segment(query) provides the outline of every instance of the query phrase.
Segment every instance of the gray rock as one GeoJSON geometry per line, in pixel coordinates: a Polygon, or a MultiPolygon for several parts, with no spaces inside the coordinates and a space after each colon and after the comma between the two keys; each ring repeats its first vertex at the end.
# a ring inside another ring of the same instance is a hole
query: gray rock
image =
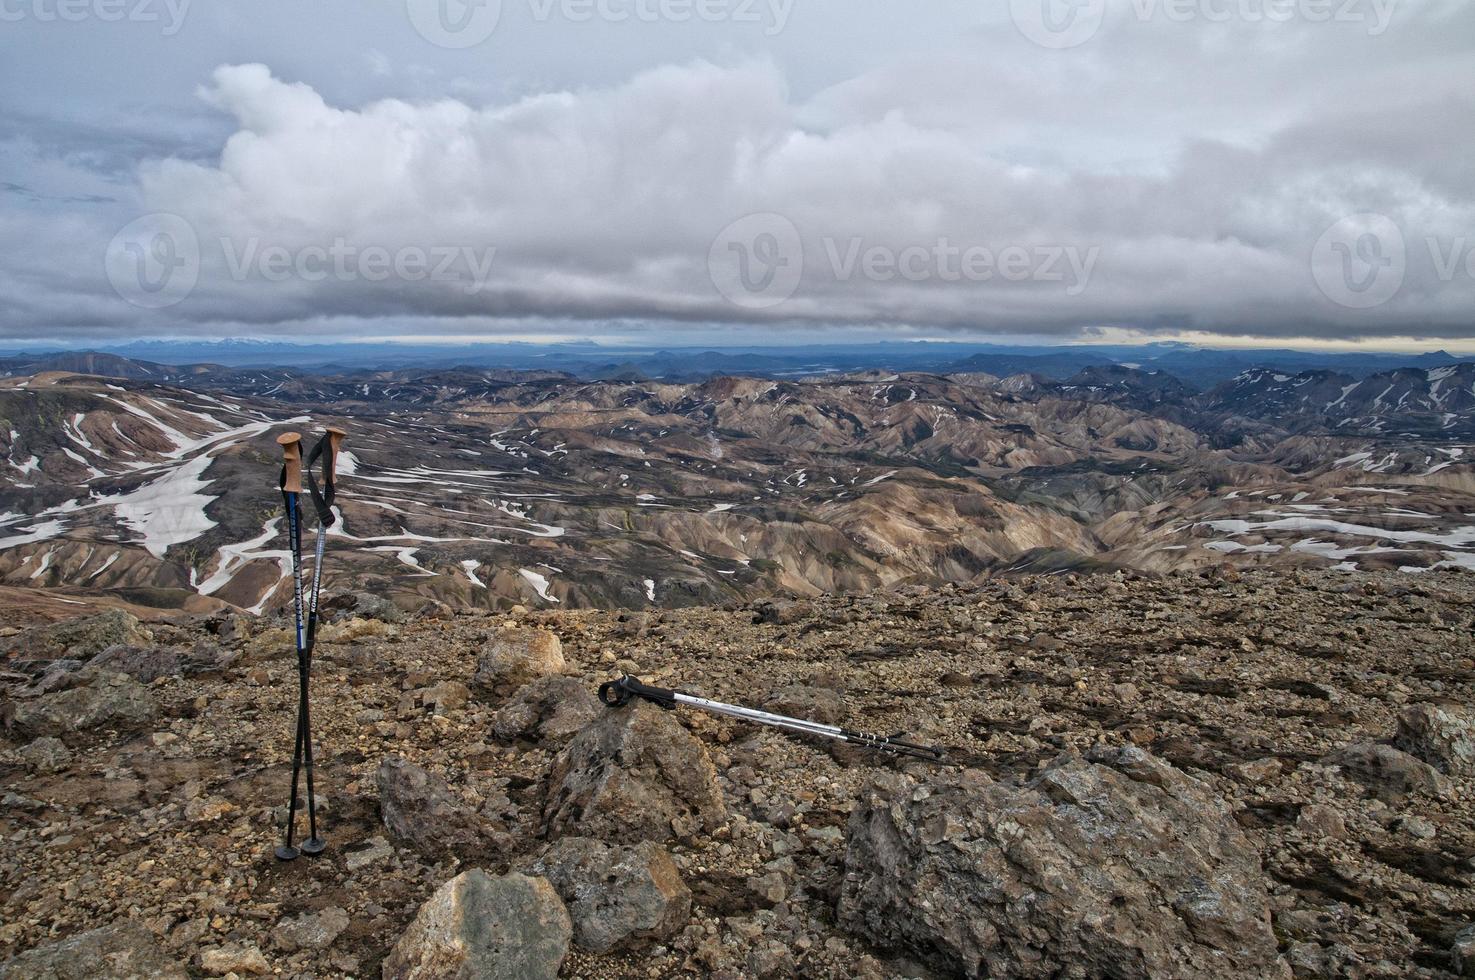
{"type": "Polygon", "coordinates": [[[159,946],[154,936],[138,923],[125,920],[22,953],[0,965],[0,980],[187,980],[188,974],[183,965],[169,958],[159,946]]]}
{"type": "Polygon", "coordinates": [[[20,757],[35,771],[45,774],[59,772],[72,762],[73,756],[69,749],[58,739],[47,735],[34,740],[19,751],[20,757]]]}
{"type": "Polygon", "coordinates": [[[87,678],[80,673],[83,666],[81,661],[66,658],[53,661],[45,665],[36,681],[28,689],[28,694],[37,696],[66,689],[84,682],[87,678]]]}
{"type": "Polygon", "coordinates": [[[1345,773],[1387,796],[1398,796],[1413,792],[1441,798],[1450,794],[1449,780],[1428,764],[1392,746],[1376,742],[1360,742],[1347,745],[1325,757],[1322,762],[1340,767],[1345,773]]]}
{"type": "Polygon", "coordinates": [[[1466,927],[1457,934],[1454,940],[1451,951],[1451,969],[1457,976],[1475,976],[1475,924],[1466,927]]]}
{"type": "Polygon", "coordinates": [[[345,866],[351,872],[388,861],[394,856],[394,849],[384,837],[373,837],[368,840],[368,847],[346,853],[345,858],[345,866]]]}
{"type": "Polygon", "coordinates": [[[561,673],[566,668],[560,641],[557,635],[545,630],[524,628],[506,628],[498,631],[478,654],[478,666],[473,681],[474,685],[497,694],[510,694],[521,686],[542,677],[561,673]]]}
{"type": "Polygon", "coordinates": [[[376,775],[381,814],[385,826],[394,837],[405,842],[433,861],[451,856],[469,857],[483,852],[499,843],[494,839],[493,830],[478,814],[455,798],[444,780],[396,755],[382,761],[376,775]]]}
{"type": "Polygon", "coordinates": [[[764,599],[754,605],[754,622],[759,624],[792,625],[814,616],[814,609],[811,603],[803,601],[776,599],[764,599]]]}
{"type": "Polygon", "coordinates": [[[12,641],[11,649],[25,656],[64,656],[84,661],[112,646],[119,644],[138,646],[147,646],[153,643],[153,634],[142,626],[136,617],[121,610],[109,610],[98,615],[58,624],[34,627],[23,632],[12,641]]]}
{"type": "Polygon", "coordinates": [[[766,711],[830,725],[839,724],[844,715],[844,707],[840,694],[830,688],[815,686],[795,685],[780,688],[772,692],[764,702],[763,707],[766,711]]]}
{"type": "Polygon", "coordinates": [[[568,952],[572,931],[569,914],[548,880],[514,873],[496,879],[479,870],[471,870],[442,885],[424,904],[382,965],[383,980],[554,980],[568,952]]]}
{"type": "Polygon", "coordinates": [[[399,623],[405,619],[405,613],[389,599],[370,593],[361,591],[353,593],[349,607],[351,614],[362,618],[375,619],[390,623],[399,623]]]}
{"type": "Polygon", "coordinates": [[[328,948],[348,926],[350,921],[347,911],[338,907],[328,907],[317,912],[307,913],[279,922],[273,932],[273,940],[278,947],[288,952],[303,950],[319,950],[328,948]]]}
{"type": "Polygon", "coordinates": [[[1400,717],[1394,745],[1449,775],[1458,776],[1475,775],[1475,717],[1467,707],[1445,704],[1420,704],[1408,708],[1400,717]]]}
{"type": "Polygon", "coordinates": [[[182,672],[181,658],[176,650],[150,647],[141,647],[118,644],[110,647],[92,659],[87,665],[88,669],[100,669],[125,674],[142,683],[149,683],[160,677],[179,676],[182,672]]]}
{"type": "Polygon", "coordinates": [[[1258,854],[1231,818],[1227,807],[1205,785],[1136,748],[1102,748],[1085,759],[1066,754],[1024,786],[991,782],[977,771],[942,775],[927,782],[888,773],[869,786],[850,818],[838,919],[841,925],[887,949],[907,949],[944,970],[975,977],[1289,977],[1289,970],[1278,956],[1258,854]]]}
{"type": "Polygon", "coordinates": [[[625,843],[693,836],[699,830],[714,831],[726,818],[726,809],[707,749],[678,723],[672,713],[644,702],[636,702],[624,708],[604,711],[598,719],[573,739],[553,761],[544,815],[550,837],[578,835],[625,843]]]}
{"type": "Polygon", "coordinates": [[[685,927],[691,915],[691,895],[666,849],[650,841],[631,847],[612,846],[587,838],[562,838],[531,865],[530,870],[547,878],[565,903],[572,921],[574,941],[580,948],[599,953],[672,936],[685,927]]]}
{"type": "Polygon", "coordinates": [[[92,673],[87,684],[16,703],[12,725],[22,732],[34,735],[56,735],[99,728],[116,728],[124,730],[143,726],[157,715],[157,706],[145,687],[126,675],[101,671],[92,673]]]}
{"type": "Polygon", "coordinates": [[[572,677],[551,676],[538,679],[521,687],[512,698],[493,716],[491,724],[493,735],[505,741],[520,739],[559,742],[565,741],[592,723],[605,709],[586,684],[572,677]]]}

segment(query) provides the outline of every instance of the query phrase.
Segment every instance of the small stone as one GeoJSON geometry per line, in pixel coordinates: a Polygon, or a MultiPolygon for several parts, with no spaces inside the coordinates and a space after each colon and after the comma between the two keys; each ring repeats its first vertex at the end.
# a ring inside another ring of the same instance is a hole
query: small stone
{"type": "Polygon", "coordinates": [[[538,678],[561,673],[566,666],[558,636],[546,630],[514,627],[500,629],[479,653],[474,681],[475,686],[499,694],[510,694],[517,688],[538,678]]]}
{"type": "Polygon", "coordinates": [[[1434,824],[1425,818],[1414,815],[1407,815],[1400,818],[1397,823],[1397,829],[1401,832],[1420,840],[1433,840],[1437,835],[1437,830],[1434,824]]]}
{"type": "Polygon", "coordinates": [[[185,817],[192,822],[206,822],[219,819],[236,811],[236,806],[221,797],[213,796],[191,800],[187,803],[185,809],[185,817]]]}
{"type": "Polygon", "coordinates": [[[1340,814],[1331,807],[1320,804],[1310,804],[1301,808],[1297,818],[1297,829],[1303,834],[1311,838],[1339,839],[1345,836],[1346,832],[1345,822],[1340,814]]]}
{"type": "Polygon", "coordinates": [[[1475,714],[1463,706],[1447,704],[1419,704],[1406,709],[1400,716],[1394,745],[1453,777],[1475,775],[1475,714]]]}
{"type": "Polygon", "coordinates": [[[1282,766],[1280,761],[1273,756],[1232,765],[1228,768],[1235,778],[1242,782],[1252,785],[1263,783],[1278,777],[1282,771],[1282,766]]]}
{"type": "Polygon", "coordinates": [[[1450,790],[1449,780],[1431,766],[1412,756],[1391,746],[1374,742],[1360,742],[1347,745],[1323,759],[1323,763],[1339,766],[1350,776],[1387,795],[1399,795],[1415,792],[1438,798],[1448,797],[1450,790]]]}
{"type": "Polygon", "coordinates": [[[287,952],[327,949],[350,924],[350,918],[344,909],[337,907],[329,907],[315,913],[305,913],[295,918],[284,920],[278,923],[273,935],[275,945],[287,952]]]}
{"type": "Polygon", "coordinates": [[[345,865],[350,872],[359,870],[388,860],[394,856],[394,849],[384,837],[374,837],[369,840],[369,847],[349,852],[345,856],[345,865]]]}
{"type": "Polygon", "coordinates": [[[20,750],[19,754],[26,764],[38,773],[49,774],[58,772],[66,768],[73,761],[73,755],[63,742],[54,737],[43,736],[34,740],[20,750]]]}
{"type": "Polygon", "coordinates": [[[199,965],[203,972],[215,976],[224,976],[229,974],[244,975],[263,975],[271,972],[271,967],[259,947],[247,944],[229,944],[225,946],[206,948],[199,955],[199,965]]]}

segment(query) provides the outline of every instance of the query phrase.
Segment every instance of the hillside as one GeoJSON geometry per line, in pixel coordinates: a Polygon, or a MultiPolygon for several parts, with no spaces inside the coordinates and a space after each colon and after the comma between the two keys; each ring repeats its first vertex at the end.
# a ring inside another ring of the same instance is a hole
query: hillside
{"type": "Polygon", "coordinates": [[[35,976],[57,942],[117,921],[135,924],[64,947],[74,959],[122,946],[160,977],[278,970],[282,975],[376,976],[392,947],[401,959],[429,939],[403,935],[426,897],[466,868],[485,869],[497,889],[525,887],[497,876],[514,869],[553,881],[541,927],[502,913],[568,976],[940,977],[974,972],[1011,977],[1098,971],[1123,976],[1448,976],[1475,951],[1475,851],[1471,583],[1462,573],[1232,573],[1161,578],[1055,576],[807,601],[641,612],[507,610],[410,621],[370,597],[335,596],[319,649],[314,709],[326,854],[283,866],[270,857],[284,809],[295,686],[289,635],[281,619],[191,615],[140,626],[122,617],[8,633],[0,821],[0,959],[32,949],[0,977],[35,976]],[[943,745],[950,764],[906,763],[698,713],[598,706],[593,689],[623,670],[705,695],[943,745]],[[559,638],[563,665],[531,652],[529,627],[559,638]],[[555,929],[565,903],[575,939],[555,929]]]}

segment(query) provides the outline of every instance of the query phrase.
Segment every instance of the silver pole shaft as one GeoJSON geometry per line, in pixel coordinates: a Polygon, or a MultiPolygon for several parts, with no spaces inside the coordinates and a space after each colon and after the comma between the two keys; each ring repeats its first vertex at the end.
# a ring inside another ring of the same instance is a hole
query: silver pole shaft
{"type": "Polygon", "coordinates": [[[839,727],[789,717],[744,707],[692,696],[678,692],[674,695],[677,702],[721,714],[763,724],[839,739],[846,739],[843,730],[839,727]]]}

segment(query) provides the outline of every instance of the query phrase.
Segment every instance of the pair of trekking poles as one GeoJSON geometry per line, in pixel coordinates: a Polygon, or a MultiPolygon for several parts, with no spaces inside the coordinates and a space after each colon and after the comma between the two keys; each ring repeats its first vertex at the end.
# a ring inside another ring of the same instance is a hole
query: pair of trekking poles
{"type": "Polygon", "coordinates": [[[294,588],[295,640],[299,681],[299,697],[292,774],[284,844],[274,850],[275,857],[286,862],[303,854],[318,855],[327,847],[317,829],[309,695],[311,664],[318,620],[318,607],[327,530],[337,521],[334,513],[336,457],[346,432],[329,426],[303,464],[301,435],[289,432],[276,439],[285,454],[279,482],[286,511],[294,588]],[[310,593],[305,598],[302,562],[302,526],[301,501],[304,472],[311,501],[319,521],[310,593]],[[305,767],[309,837],[294,845],[299,778],[305,767]],[[321,464],[322,486],[318,484],[314,469],[321,464]]]}

